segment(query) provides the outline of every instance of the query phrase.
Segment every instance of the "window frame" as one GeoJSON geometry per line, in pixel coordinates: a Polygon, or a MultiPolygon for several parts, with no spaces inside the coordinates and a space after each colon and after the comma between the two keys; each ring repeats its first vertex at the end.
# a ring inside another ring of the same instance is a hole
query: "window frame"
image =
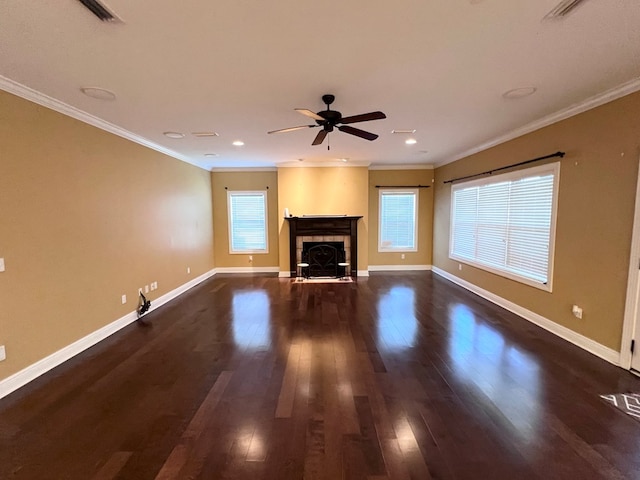
{"type": "Polygon", "coordinates": [[[228,190],[227,195],[228,230],[229,242],[229,254],[269,254],[269,246],[268,223],[269,219],[268,214],[268,190],[255,190],[251,191],[239,190],[236,191],[228,190]],[[263,196],[264,220],[264,231],[265,249],[244,249],[240,250],[234,249],[233,234],[233,223],[232,200],[232,196],[253,196],[258,195],[263,196]]]}
{"type": "Polygon", "coordinates": [[[508,279],[552,293],[553,281],[558,201],[559,193],[560,161],[539,166],[521,169],[503,174],[495,175],[485,178],[456,183],[451,186],[450,222],[449,235],[449,258],[457,262],[469,265],[508,279]],[[454,222],[455,192],[460,189],[501,183],[508,181],[515,181],[534,176],[553,174],[553,179],[550,226],[549,235],[549,245],[547,261],[547,281],[544,283],[517,273],[457,255],[453,252],[454,242],[454,222]]]}
{"type": "Polygon", "coordinates": [[[378,252],[382,253],[403,252],[418,252],[418,222],[419,218],[418,214],[419,200],[419,188],[379,188],[378,207],[378,252]],[[399,247],[386,247],[382,245],[383,221],[383,214],[382,199],[385,194],[412,194],[414,197],[413,234],[413,248],[399,247]]]}

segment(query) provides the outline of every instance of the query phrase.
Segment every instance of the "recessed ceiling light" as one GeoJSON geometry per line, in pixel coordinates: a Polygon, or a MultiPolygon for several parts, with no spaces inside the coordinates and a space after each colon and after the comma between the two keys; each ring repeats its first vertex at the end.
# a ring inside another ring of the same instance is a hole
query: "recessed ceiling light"
{"type": "Polygon", "coordinates": [[[216,132],[212,131],[206,131],[202,132],[192,132],[192,135],[196,137],[217,137],[220,135],[216,132]]]}
{"type": "Polygon", "coordinates": [[[348,160],[348,158],[342,158],[340,159],[341,161],[346,163],[348,160]]]}
{"type": "Polygon", "coordinates": [[[405,140],[405,144],[409,145],[413,145],[417,143],[417,140],[413,138],[408,138],[410,139],[405,140]]]}
{"type": "Polygon", "coordinates": [[[219,154],[215,153],[205,153],[204,156],[207,157],[215,157],[219,156],[219,154]]]}
{"type": "Polygon", "coordinates": [[[108,101],[112,101],[116,99],[116,96],[114,92],[98,87],[81,87],[80,89],[83,94],[92,98],[102,100],[108,101]]]}
{"type": "Polygon", "coordinates": [[[244,146],[244,142],[240,140],[236,140],[235,142],[234,140],[232,144],[235,146],[244,146]]]}
{"type": "Polygon", "coordinates": [[[178,132],[173,132],[169,131],[167,132],[163,132],[164,135],[169,138],[176,139],[180,139],[186,136],[185,135],[185,134],[178,132]]]}
{"type": "Polygon", "coordinates": [[[393,134],[412,134],[416,132],[416,129],[407,129],[405,130],[395,129],[390,132],[393,134]]]}
{"type": "Polygon", "coordinates": [[[506,99],[516,99],[523,98],[529,96],[533,94],[537,91],[537,87],[521,87],[519,88],[513,89],[506,92],[501,95],[506,99]]]}

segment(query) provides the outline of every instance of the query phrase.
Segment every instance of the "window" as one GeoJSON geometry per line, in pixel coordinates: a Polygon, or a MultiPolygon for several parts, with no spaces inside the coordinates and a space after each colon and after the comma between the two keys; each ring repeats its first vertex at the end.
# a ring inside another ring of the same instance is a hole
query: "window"
{"type": "Polygon", "coordinates": [[[378,252],[409,251],[417,251],[417,211],[418,189],[408,190],[379,190],[379,241],[378,252]]]}
{"type": "Polygon", "coordinates": [[[484,179],[456,184],[452,188],[450,251],[451,258],[551,292],[551,285],[555,229],[555,222],[559,176],[559,162],[484,179]]]}
{"type": "Polygon", "coordinates": [[[267,234],[267,191],[227,191],[228,201],[230,252],[231,253],[268,253],[267,234]]]}

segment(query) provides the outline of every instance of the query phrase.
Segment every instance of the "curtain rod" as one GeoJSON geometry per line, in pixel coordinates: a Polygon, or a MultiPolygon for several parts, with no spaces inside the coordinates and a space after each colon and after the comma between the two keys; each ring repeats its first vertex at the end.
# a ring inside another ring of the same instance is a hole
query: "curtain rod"
{"type": "Polygon", "coordinates": [[[452,183],[458,181],[476,177],[489,174],[490,175],[494,173],[502,170],[509,169],[515,167],[520,166],[534,162],[545,160],[550,158],[559,157],[561,158],[565,156],[565,152],[558,152],[548,155],[517,163],[514,164],[475,174],[444,181],[443,183],[452,183]]]}
{"type": "Polygon", "coordinates": [[[420,185],[376,185],[375,188],[430,188],[430,186],[420,185]]]}

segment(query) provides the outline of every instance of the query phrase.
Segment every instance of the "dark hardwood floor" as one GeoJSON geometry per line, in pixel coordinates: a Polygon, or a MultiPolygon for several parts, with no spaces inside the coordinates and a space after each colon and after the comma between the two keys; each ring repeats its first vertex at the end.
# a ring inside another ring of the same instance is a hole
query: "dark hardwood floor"
{"type": "Polygon", "coordinates": [[[359,479],[363,480],[448,479],[640,479],[640,423],[599,399],[600,394],[640,391],[640,379],[593,356],[429,272],[373,275],[351,284],[302,284],[267,276],[226,276],[218,275],[70,361],[0,401],[0,479],[136,479],[359,479]]]}

